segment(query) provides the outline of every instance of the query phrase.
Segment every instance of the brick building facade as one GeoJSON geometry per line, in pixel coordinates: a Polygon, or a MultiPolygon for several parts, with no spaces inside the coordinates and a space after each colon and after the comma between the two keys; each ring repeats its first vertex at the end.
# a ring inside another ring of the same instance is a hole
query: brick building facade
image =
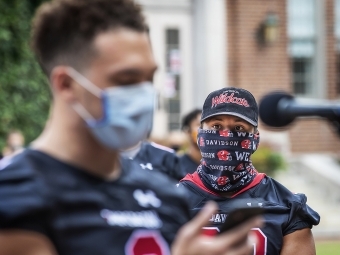
{"type": "MultiPolygon", "coordinates": [[[[313,42],[314,55],[310,59],[314,69],[306,75],[311,75],[311,82],[315,83],[314,88],[311,93],[300,94],[295,91],[293,73],[299,68],[300,62],[293,62],[288,50],[292,41],[288,33],[288,8],[289,0],[226,0],[227,26],[227,70],[229,86],[241,87],[252,91],[258,101],[262,96],[273,90],[283,90],[304,97],[320,99],[339,99],[338,78],[339,66],[337,66],[339,57],[337,52],[335,31],[336,17],[335,10],[336,0],[315,1],[311,12],[315,17],[315,30],[313,42]],[[278,19],[278,36],[276,41],[266,45],[260,43],[258,39],[258,29],[269,13],[274,13],[278,19]]],[[[300,119],[289,126],[289,132],[287,137],[290,141],[290,151],[295,152],[339,152],[340,144],[340,138],[332,125],[321,119],[300,119]]],[[[274,130],[260,122],[260,130],[269,131],[274,130]]],[[[297,59],[306,60],[305,56],[297,59]]]]}

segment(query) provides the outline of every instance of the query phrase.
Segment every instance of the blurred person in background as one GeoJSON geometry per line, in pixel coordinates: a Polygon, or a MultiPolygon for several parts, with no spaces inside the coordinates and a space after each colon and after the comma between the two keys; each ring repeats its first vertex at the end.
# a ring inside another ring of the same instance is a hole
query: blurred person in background
{"type": "Polygon", "coordinates": [[[24,150],[25,139],[24,136],[21,131],[17,130],[12,130],[7,134],[6,145],[2,151],[2,156],[0,160],[0,170],[6,166],[11,162],[13,156],[14,156],[20,153],[24,150]]]}
{"type": "Polygon", "coordinates": [[[258,172],[252,164],[251,157],[258,147],[260,136],[258,129],[258,108],[256,100],[250,92],[243,89],[230,87],[214,91],[209,94],[204,102],[201,120],[201,127],[198,133],[197,141],[202,157],[202,161],[196,172],[188,175],[180,181],[179,188],[186,190],[192,209],[193,215],[202,209],[206,202],[212,200],[217,201],[219,208],[218,213],[213,215],[211,219],[212,226],[218,229],[224,221],[226,215],[241,204],[245,206],[259,206],[265,209],[264,220],[264,226],[253,230],[259,241],[255,246],[254,255],[266,254],[275,255],[311,255],[316,253],[314,241],[311,229],[313,225],[318,225],[321,217],[306,204],[307,199],[304,194],[294,194],[278,182],[262,173],[258,172]]]}
{"type": "Polygon", "coordinates": [[[200,109],[194,109],[182,118],[182,128],[183,132],[187,135],[188,141],[188,146],[185,151],[184,154],[179,156],[179,161],[178,166],[179,172],[181,172],[184,178],[184,176],[189,173],[191,174],[196,171],[197,167],[200,165],[201,157],[201,153],[198,147],[197,142],[197,137],[198,131],[200,127],[200,122],[202,110],[200,109]]]}
{"type": "Polygon", "coordinates": [[[151,171],[158,171],[175,180],[178,181],[184,177],[178,170],[178,158],[174,150],[168,147],[152,142],[145,140],[146,141],[141,141],[136,145],[126,150],[121,151],[121,155],[126,158],[133,160],[143,169],[151,171]]]}
{"type": "Polygon", "coordinates": [[[169,132],[165,141],[166,146],[167,146],[174,150],[177,154],[181,152],[184,146],[186,141],[186,137],[185,136],[181,130],[174,130],[169,132]]]}
{"type": "Polygon", "coordinates": [[[12,130],[8,133],[6,141],[6,145],[3,149],[3,156],[9,156],[20,152],[24,149],[25,139],[21,131],[17,130],[12,130]]]}
{"type": "Polygon", "coordinates": [[[53,97],[50,119],[43,132],[31,146],[15,156],[10,164],[0,171],[0,255],[55,255],[78,254],[85,255],[126,254],[130,255],[145,254],[169,255],[171,246],[173,255],[228,254],[238,255],[249,254],[252,249],[247,237],[251,227],[260,226],[260,218],[254,218],[233,231],[214,238],[201,236],[201,229],[216,210],[216,204],[210,202],[199,215],[189,222],[190,214],[187,202],[183,193],[172,188],[174,184],[162,175],[151,171],[140,171],[140,167],[131,160],[120,158],[120,151],[129,148],[146,138],[152,121],[154,97],[155,93],[151,83],[156,67],[144,19],[139,6],[129,0],[56,0],[42,4],[35,15],[32,32],[32,47],[44,71],[49,79],[53,97]]]}

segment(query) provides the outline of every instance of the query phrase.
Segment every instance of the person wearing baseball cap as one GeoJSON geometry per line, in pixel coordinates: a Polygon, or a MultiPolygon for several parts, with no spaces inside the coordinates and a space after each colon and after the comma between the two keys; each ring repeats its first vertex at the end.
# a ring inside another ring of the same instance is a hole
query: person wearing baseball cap
{"type": "Polygon", "coordinates": [[[11,158],[10,162],[0,168],[0,255],[135,255],[139,254],[176,255],[204,255],[208,254],[223,255],[227,254],[244,255],[252,249],[248,241],[248,230],[261,224],[261,217],[249,221],[240,227],[214,238],[207,238],[201,235],[201,226],[205,224],[216,208],[216,203],[209,203],[194,219],[190,219],[190,211],[184,194],[175,188],[175,182],[154,171],[142,170],[134,161],[121,157],[121,152],[136,145],[149,134],[152,123],[156,91],[151,82],[157,67],[150,42],[148,28],[140,4],[132,0],[53,0],[44,2],[38,9],[33,19],[31,43],[32,49],[48,80],[53,97],[49,119],[42,133],[28,148],[11,158]]]}
{"type": "Polygon", "coordinates": [[[254,254],[287,255],[293,254],[306,255],[316,254],[314,241],[311,230],[313,225],[318,225],[320,218],[319,214],[309,207],[306,203],[307,199],[304,194],[294,194],[282,185],[270,177],[257,171],[251,160],[251,156],[259,146],[260,134],[258,130],[258,105],[253,95],[245,89],[232,87],[228,87],[211,92],[207,97],[204,103],[201,119],[201,127],[198,132],[197,141],[202,157],[201,163],[194,174],[187,174],[177,186],[186,191],[190,201],[193,214],[194,215],[203,208],[204,204],[210,200],[217,201],[219,208],[219,212],[213,215],[210,221],[212,226],[208,226],[210,235],[213,228],[218,233],[221,226],[229,213],[239,205],[264,208],[265,225],[261,228],[252,229],[257,239],[257,243],[254,247],[254,254]]]}

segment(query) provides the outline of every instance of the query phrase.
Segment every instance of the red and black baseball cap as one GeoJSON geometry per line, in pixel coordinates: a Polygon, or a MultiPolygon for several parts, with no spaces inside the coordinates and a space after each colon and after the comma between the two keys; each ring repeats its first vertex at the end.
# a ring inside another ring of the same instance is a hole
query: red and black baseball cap
{"type": "Polygon", "coordinates": [[[236,116],[248,122],[252,125],[256,127],[258,126],[258,106],[256,101],[253,95],[248,91],[244,89],[232,87],[228,87],[218,90],[214,91],[209,94],[204,103],[203,108],[201,119],[201,122],[205,120],[210,117],[218,115],[231,115],[236,116]]]}

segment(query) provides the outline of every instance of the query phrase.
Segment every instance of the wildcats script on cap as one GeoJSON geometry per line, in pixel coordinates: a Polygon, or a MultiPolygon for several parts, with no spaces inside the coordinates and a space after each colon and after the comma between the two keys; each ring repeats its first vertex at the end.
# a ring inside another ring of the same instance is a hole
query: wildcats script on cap
{"type": "Polygon", "coordinates": [[[212,98],[212,108],[220,104],[225,103],[232,103],[240,105],[245,107],[249,107],[248,101],[244,98],[242,98],[234,96],[234,93],[232,93],[229,95],[228,96],[228,92],[224,92],[218,96],[212,98]]]}

